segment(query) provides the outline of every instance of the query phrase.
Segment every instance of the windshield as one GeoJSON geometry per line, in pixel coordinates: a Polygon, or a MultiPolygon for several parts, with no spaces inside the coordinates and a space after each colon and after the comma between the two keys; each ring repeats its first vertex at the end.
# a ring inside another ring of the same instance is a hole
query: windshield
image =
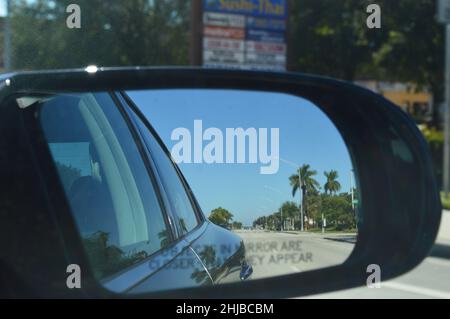
{"type": "MultiPolygon", "coordinates": [[[[59,120],[47,109],[68,97],[31,96],[16,101],[22,109],[40,104],[42,125],[60,133],[66,129],[71,132],[47,142],[60,173],[64,170],[63,187],[68,194],[76,177],[95,188],[99,184],[109,191],[110,211],[124,224],[110,232],[116,247],[133,254],[138,244],[145,253],[127,263],[108,268],[97,260],[99,278],[105,278],[141,261],[166,247],[170,239],[174,242],[197,227],[201,216],[243,238],[250,252],[269,232],[277,238],[270,242],[298,241],[307,231],[305,254],[310,251],[318,257],[300,271],[341,264],[350,255],[358,235],[360,198],[358,179],[345,142],[326,115],[313,102],[296,97],[256,92],[188,91],[153,91],[149,89],[111,97],[109,92],[79,94],[72,106],[78,117],[70,117],[70,107],[61,112],[85,130],[70,130],[69,126],[58,126],[59,120]],[[242,145],[258,145],[252,157],[227,161],[227,129],[242,140],[242,145]],[[115,109],[119,99],[123,105],[133,104],[156,130],[155,135],[145,136],[146,125],[134,115],[127,117],[115,109]],[[140,162],[156,143],[154,136],[159,136],[162,145],[172,152],[172,160],[160,149],[160,159],[154,155],[155,167],[140,162]],[[220,154],[211,151],[211,158],[203,155],[203,146],[214,140],[218,136],[220,154]],[[104,177],[97,177],[92,153],[95,148],[104,177]],[[158,171],[158,166],[171,167],[160,171],[161,181],[141,171],[158,171]],[[182,152],[185,139],[192,148],[192,158],[182,152]],[[280,133],[280,154],[272,153],[277,138],[280,133]],[[166,204],[157,196],[159,189],[167,191],[166,204]],[[323,255],[318,247],[322,240],[327,240],[323,255]],[[97,135],[109,137],[103,143],[96,141],[97,135]],[[82,113],[84,103],[94,114],[82,113]],[[198,140],[200,157],[193,154],[198,140]],[[114,168],[105,166],[115,156],[114,168]],[[285,112],[277,112],[282,99],[285,112]],[[269,169],[269,174],[260,173],[260,167],[269,169]],[[169,238],[166,228],[175,227],[169,238]],[[263,163],[261,153],[270,159],[263,163]],[[199,132],[200,139],[195,138],[196,128],[199,132]],[[157,222],[151,224],[150,213],[157,222]],[[120,207],[131,207],[125,213],[120,207]],[[180,178],[182,172],[188,183],[180,178]],[[121,175],[115,172],[121,166],[121,175]]],[[[442,226],[435,247],[419,268],[406,276],[389,282],[383,291],[385,297],[450,297],[450,262],[448,258],[450,249],[450,120],[445,94],[445,53],[446,33],[450,35],[449,1],[419,0],[263,0],[0,0],[0,72],[96,67],[132,67],[191,66],[220,69],[308,73],[341,79],[364,87],[385,97],[411,118],[423,134],[429,145],[443,208],[442,226]]],[[[284,268],[272,268],[261,262],[266,268],[255,268],[254,279],[299,271],[289,261],[284,268]]],[[[361,289],[336,295],[345,297],[362,296],[377,297],[378,291],[361,289]]],[[[85,239],[98,229],[81,232],[85,239]]],[[[255,256],[253,266],[259,265],[255,256]]]]}

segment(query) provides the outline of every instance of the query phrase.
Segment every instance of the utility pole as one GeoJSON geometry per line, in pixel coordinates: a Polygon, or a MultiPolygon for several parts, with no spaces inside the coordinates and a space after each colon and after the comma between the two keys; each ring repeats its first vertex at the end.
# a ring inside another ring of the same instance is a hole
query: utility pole
{"type": "Polygon", "coordinates": [[[325,233],[325,221],[323,211],[322,212],[322,217],[321,215],[322,219],[322,233],[325,233]]]}
{"type": "Polygon", "coordinates": [[[302,187],[302,182],[300,172],[300,168],[298,168],[299,187],[300,207],[301,223],[301,232],[304,232],[304,211],[302,187]]]}
{"type": "Polygon", "coordinates": [[[438,0],[438,13],[437,17],[439,22],[445,25],[446,31],[445,75],[445,100],[444,125],[445,131],[443,167],[443,189],[447,198],[450,190],[450,0],[438,0]]]}
{"type": "Polygon", "coordinates": [[[6,0],[6,8],[4,24],[4,55],[3,60],[4,58],[4,64],[5,72],[7,72],[11,71],[11,24],[10,20],[11,10],[11,4],[10,0],[6,0]]]}
{"type": "Polygon", "coordinates": [[[355,209],[354,192],[353,179],[353,170],[350,170],[350,186],[351,198],[352,210],[354,213],[355,209]]]}
{"type": "Polygon", "coordinates": [[[292,30],[290,22],[291,15],[290,12],[290,1],[286,1],[286,28],[285,32],[286,52],[286,71],[292,71],[292,66],[294,65],[293,61],[294,55],[293,57],[292,47],[290,44],[291,34],[292,30]]]}
{"type": "Polygon", "coordinates": [[[283,216],[283,206],[281,206],[281,231],[284,231],[283,216]]]}
{"type": "Polygon", "coordinates": [[[445,95],[446,103],[445,101],[444,124],[445,134],[444,149],[443,172],[443,188],[446,198],[448,197],[450,189],[450,125],[450,24],[446,24],[446,46],[445,69],[445,95]]]}
{"type": "Polygon", "coordinates": [[[193,66],[201,66],[203,61],[202,56],[202,51],[203,43],[202,45],[203,31],[203,17],[202,0],[191,0],[191,29],[190,52],[190,64],[193,66]]]}

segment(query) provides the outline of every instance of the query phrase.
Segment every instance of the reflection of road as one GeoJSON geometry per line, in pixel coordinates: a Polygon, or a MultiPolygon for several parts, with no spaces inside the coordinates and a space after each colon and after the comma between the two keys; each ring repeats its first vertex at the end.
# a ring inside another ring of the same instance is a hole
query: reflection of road
{"type": "Polygon", "coordinates": [[[351,252],[354,246],[352,242],[353,236],[338,235],[288,232],[280,233],[276,232],[254,231],[235,231],[244,240],[246,248],[246,255],[252,265],[254,270],[252,279],[262,278],[327,267],[336,265],[344,262],[351,252]]]}

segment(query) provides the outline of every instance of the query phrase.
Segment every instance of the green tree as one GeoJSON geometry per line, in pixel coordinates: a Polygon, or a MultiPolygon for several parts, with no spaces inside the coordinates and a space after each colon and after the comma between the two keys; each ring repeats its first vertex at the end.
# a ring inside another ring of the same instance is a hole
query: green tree
{"type": "Polygon", "coordinates": [[[342,0],[338,1],[332,0],[289,0],[289,32],[288,37],[289,47],[289,70],[319,74],[340,78],[352,81],[371,64],[373,50],[379,40],[376,32],[372,32],[369,39],[366,24],[367,15],[366,11],[367,5],[374,2],[369,0],[342,0]]]}
{"type": "Polygon", "coordinates": [[[266,221],[268,226],[268,229],[274,231],[281,230],[281,215],[279,212],[275,212],[267,217],[266,221]]]}
{"type": "Polygon", "coordinates": [[[253,223],[253,227],[260,227],[265,228],[266,224],[266,218],[267,220],[266,216],[261,216],[257,218],[253,223]]]}
{"type": "MultiPolygon", "coordinates": [[[[385,0],[375,1],[381,7],[381,29],[369,29],[366,25],[367,14],[365,8],[374,1],[370,0],[289,0],[289,32],[288,36],[289,62],[288,66],[289,70],[318,74],[340,78],[351,81],[362,78],[386,81],[396,81],[415,84],[419,89],[425,87],[430,88],[436,102],[442,101],[443,96],[444,70],[444,27],[435,20],[437,0],[403,0],[399,1],[385,0]]],[[[433,117],[435,126],[440,124],[438,109],[435,105],[433,117]]]]}
{"type": "MultiPolygon", "coordinates": [[[[379,43],[372,53],[373,65],[377,71],[378,77],[382,79],[417,84],[418,88],[425,87],[430,89],[436,102],[441,102],[443,97],[444,69],[444,26],[438,23],[435,17],[437,0],[404,0],[400,1],[380,0],[379,3],[383,11],[383,26],[381,30],[379,43]]],[[[440,124],[437,104],[434,108],[434,125],[440,124]]],[[[370,38],[372,32],[366,31],[366,36],[370,38]]]]}
{"type": "Polygon", "coordinates": [[[420,128],[425,138],[428,143],[430,151],[434,164],[434,168],[436,175],[438,184],[442,186],[443,166],[443,158],[444,136],[444,132],[433,127],[430,127],[423,125],[420,128]]]}
{"type": "Polygon", "coordinates": [[[283,218],[293,218],[298,217],[298,211],[299,213],[298,206],[295,202],[290,201],[286,201],[288,202],[283,203],[279,210],[281,214],[281,210],[282,211],[283,215],[283,218]]]}
{"type": "Polygon", "coordinates": [[[324,172],[324,174],[326,178],[326,182],[324,186],[324,190],[326,194],[335,194],[340,191],[341,187],[341,185],[337,180],[339,176],[337,171],[333,170],[332,170],[328,172],[324,172]]]}
{"type": "Polygon", "coordinates": [[[237,230],[239,230],[243,228],[243,224],[240,222],[234,221],[232,224],[232,229],[237,230]]]}
{"type": "Polygon", "coordinates": [[[354,229],[356,226],[356,222],[355,217],[352,210],[351,201],[350,195],[346,193],[335,196],[325,195],[327,194],[322,195],[322,209],[325,217],[327,221],[328,226],[340,231],[354,229]]]}
{"type": "Polygon", "coordinates": [[[302,202],[301,204],[304,210],[304,217],[308,217],[307,197],[309,193],[315,192],[320,186],[318,182],[313,177],[317,175],[317,171],[310,169],[310,165],[306,164],[300,167],[297,173],[293,175],[289,178],[292,189],[292,196],[295,197],[296,192],[300,187],[302,194],[302,202]]]}
{"type": "Polygon", "coordinates": [[[233,218],[233,214],[232,214],[227,210],[221,207],[220,207],[211,211],[210,215],[208,217],[210,221],[219,226],[226,228],[230,228],[231,226],[231,222],[233,218]]]}
{"type": "Polygon", "coordinates": [[[322,200],[321,196],[318,191],[314,191],[314,192],[309,193],[306,200],[306,205],[308,208],[308,217],[312,220],[313,224],[313,228],[318,226],[318,222],[321,220],[322,216],[321,217],[322,211],[322,200]]]}
{"type": "Polygon", "coordinates": [[[76,2],[81,7],[81,29],[67,29],[66,22],[68,15],[65,11],[71,0],[36,0],[31,2],[24,0],[12,0],[12,41],[13,57],[12,62],[15,69],[42,69],[81,67],[91,64],[102,66],[163,65],[188,65],[190,13],[190,2],[182,0],[131,0],[125,1],[113,0],[103,1],[81,0],[76,2]]]}

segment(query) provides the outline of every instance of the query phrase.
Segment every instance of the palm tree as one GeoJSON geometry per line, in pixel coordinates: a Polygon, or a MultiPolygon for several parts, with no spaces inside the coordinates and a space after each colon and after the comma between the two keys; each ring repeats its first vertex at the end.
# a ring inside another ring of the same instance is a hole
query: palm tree
{"type": "Polygon", "coordinates": [[[296,193],[299,188],[300,188],[302,192],[302,201],[301,206],[304,212],[304,217],[308,217],[308,213],[306,205],[306,197],[308,192],[312,192],[316,191],[320,186],[318,182],[313,178],[318,173],[315,171],[310,169],[310,165],[305,164],[298,169],[297,174],[293,175],[289,178],[292,189],[292,194],[294,198],[296,193]]]}
{"type": "Polygon", "coordinates": [[[331,172],[324,172],[327,181],[326,182],[324,186],[325,194],[328,194],[328,192],[331,194],[339,192],[341,188],[341,184],[337,181],[338,177],[338,172],[334,170],[329,171],[331,172]]]}

